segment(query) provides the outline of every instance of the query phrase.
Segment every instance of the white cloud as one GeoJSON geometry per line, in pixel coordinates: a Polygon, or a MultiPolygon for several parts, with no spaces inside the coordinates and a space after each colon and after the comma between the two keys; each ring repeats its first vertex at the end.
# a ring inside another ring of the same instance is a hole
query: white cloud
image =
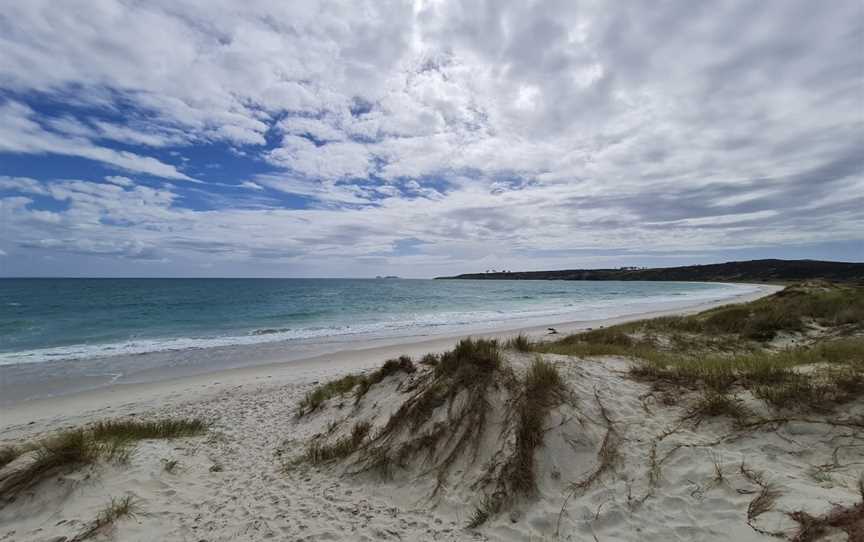
{"type": "Polygon", "coordinates": [[[12,95],[42,94],[126,117],[124,123],[88,117],[88,107],[51,117],[9,100],[0,108],[0,152],[81,156],[132,172],[189,181],[177,167],[148,155],[157,148],[227,142],[235,153],[276,170],[249,177],[228,197],[215,185],[199,187],[220,204],[209,210],[184,209],[188,186],[157,191],[112,177],[96,188],[83,181],[46,182],[3,177],[3,215],[18,238],[68,240],[81,252],[133,253],[133,241],[176,258],[283,259],[344,268],[346,260],[374,255],[392,264],[392,244],[405,237],[423,240],[422,253],[403,261],[443,266],[528,253],[618,248],[663,251],[749,247],[862,239],[861,93],[860,8],[854,0],[833,2],[830,10],[802,1],[755,4],[728,0],[707,4],[676,0],[660,4],[428,2],[210,2],[205,11],[191,2],[79,2],[73,7],[37,0],[9,4],[0,17],[0,86],[12,95]],[[281,209],[271,190],[303,196],[304,210],[281,209]],[[69,209],[40,209],[28,199],[46,195],[69,204],[69,209]],[[107,149],[106,140],[134,146],[136,153],[107,149]],[[85,237],[98,244],[73,243],[85,237]]]}
{"type": "Polygon", "coordinates": [[[177,170],[174,166],[162,162],[154,158],[137,154],[127,151],[120,151],[98,146],[85,138],[68,135],[61,135],[44,129],[34,118],[35,112],[25,105],[15,102],[0,103],[0,152],[31,154],[56,154],[83,157],[123,169],[147,174],[163,178],[198,182],[177,170]]]}

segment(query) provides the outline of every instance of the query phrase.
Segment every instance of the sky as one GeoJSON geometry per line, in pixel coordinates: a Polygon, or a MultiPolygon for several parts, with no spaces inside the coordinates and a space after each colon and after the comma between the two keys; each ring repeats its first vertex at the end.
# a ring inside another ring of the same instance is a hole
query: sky
{"type": "Polygon", "coordinates": [[[769,257],[864,261],[864,4],[857,0],[669,1],[400,1],[158,0],[0,0],[0,276],[121,276],[424,277],[492,269],[525,270],[632,266],[667,266],[769,257]]]}

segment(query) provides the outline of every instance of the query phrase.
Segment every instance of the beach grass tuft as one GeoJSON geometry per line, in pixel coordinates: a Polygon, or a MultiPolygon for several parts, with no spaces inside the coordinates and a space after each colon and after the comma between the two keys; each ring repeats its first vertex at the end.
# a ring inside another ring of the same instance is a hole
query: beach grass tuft
{"type": "Polygon", "coordinates": [[[109,504],[98,513],[96,518],[88,527],[88,528],[69,541],[72,542],[79,542],[90,539],[103,532],[119,520],[125,518],[131,518],[136,516],[140,511],[136,502],[132,496],[128,495],[117,499],[112,498],[109,504]]]}
{"type": "Polygon", "coordinates": [[[315,411],[326,401],[336,396],[347,394],[363,381],[364,376],[355,374],[350,374],[345,376],[318,386],[304,396],[298,407],[298,416],[302,416],[315,411]]]}
{"type": "Polygon", "coordinates": [[[328,400],[334,397],[345,395],[354,390],[355,401],[359,401],[369,390],[373,386],[387,377],[401,372],[408,374],[415,372],[417,367],[409,356],[400,356],[399,358],[387,360],[380,368],[366,375],[360,374],[350,374],[329,382],[319,385],[305,395],[298,405],[297,416],[301,417],[317,410],[328,400]]]}
{"type": "Polygon", "coordinates": [[[313,464],[319,464],[347,457],[359,449],[367,437],[372,427],[370,423],[361,420],[353,425],[351,433],[330,444],[317,441],[309,445],[306,450],[304,455],[304,459],[313,464]]]}
{"type": "Polygon", "coordinates": [[[515,336],[508,339],[505,344],[505,347],[511,349],[521,352],[530,352],[532,349],[532,342],[527,335],[520,333],[515,336]]]}
{"type": "Polygon", "coordinates": [[[528,368],[524,379],[523,390],[518,406],[518,420],[516,430],[516,439],[514,452],[508,460],[502,470],[502,475],[505,479],[503,485],[518,494],[531,495],[536,491],[536,475],[534,457],[536,449],[542,445],[545,432],[544,423],[550,410],[568,400],[569,389],[555,365],[537,356],[528,368]]]}
{"type": "Polygon", "coordinates": [[[200,435],[208,430],[208,425],[205,421],[196,418],[184,419],[140,420],[125,419],[100,421],[92,425],[90,431],[91,437],[97,441],[134,441],[150,439],[166,439],[200,435]]]}
{"type": "Polygon", "coordinates": [[[198,435],[207,430],[208,424],[198,419],[166,419],[149,421],[127,420],[110,420],[96,423],[88,427],[67,430],[39,441],[22,446],[32,456],[22,466],[4,474],[0,481],[0,502],[9,502],[22,492],[35,486],[57,473],[72,470],[93,464],[100,460],[122,464],[128,462],[133,452],[132,444],[136,441],[146,439],[165,439],[198,435]]]}

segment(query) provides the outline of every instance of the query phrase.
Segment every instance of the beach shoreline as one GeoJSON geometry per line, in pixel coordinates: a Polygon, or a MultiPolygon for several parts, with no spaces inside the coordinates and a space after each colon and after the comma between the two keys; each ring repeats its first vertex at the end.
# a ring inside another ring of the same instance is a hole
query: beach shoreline
{"type": "Polygon", "coordinates": [[[92,389],[49,397],[24,400],[4,405],[0,419],[0,439],[10,439],[33,433],[33,429],[44,430],[87,421],[92,418],[126,415],[141,412],[171,403],[201,400],[224,391],[257,384],[279,385],[311,382],[348,372],[365,370],[379,365],[383,360],[401,355],[420,356],[429,352],[441,352],[451,348],[456,341],[466,336],[493,338],[506,338],[520,333],[535,338],[547,336],[549,327],[554,327],[560,335],[593,328],[614,325],[628,321],[662,316],[692,314],[717,306],[751,301],[778,291],[780,286],[761,284],[750,284],[757,290],[714,301],[697,303],[672,309],[641,312],[598,320],[587,320],[502,329],[478,333],[459,333],[418,340],[396,340],[373,346],[364,345],[298,359],[272,361],[245,367],[224,369],[198,374],[138,383],[116,383],[92,389]]]}

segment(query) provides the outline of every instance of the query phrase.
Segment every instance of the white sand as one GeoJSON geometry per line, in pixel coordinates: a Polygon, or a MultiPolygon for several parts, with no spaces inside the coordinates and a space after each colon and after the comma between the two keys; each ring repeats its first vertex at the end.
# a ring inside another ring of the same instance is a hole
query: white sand
{"type": "MultiPolygon", "coordinates": [[[[0,442],[16,442],[97,419],[134,414],[140,416],[202,416],[214,422],[206,437],[141,442],[128,466],[99,465],[53,479],[0,510],[0,541],[70,539],[87,525],[112,497],[133,496],[142,511],[99,539],[144,540],[554,540],[560,517],[561,540],[765,540],[745,521],[755,486],[740,474],[740,464],[761,472],[783,492],[775,508],[753,522],[760,529],[789,531],[795,524],[782,512],[803,509],[818,515],[835,503],[852,503],[862,455],[851,430],[822,423],[791,423],[775,431],[761,428],[735,436],[728,422],[708,420],[698,428],[682,426],[657,443],[656,455],[664,460],[656,488],[649,483],[650,443],[677,424],[686,405],[658,406],[648,394],[650,387],[626,377],[627,362],[614,358],[590,361],[554,356],[576,392],[583,416],[594,421],[576,430],[572,420],[550,420],[550,427],[558,424],[538,458],[540,498],[522,506],[514,516],[503,514],[475,533],[464,528],[477,498],[458,483],[434,504],[425,499],[429,484],[404,478],[386,484],[367,477],[346,477],[338,467],[283,469],[284,459],[298,456],[307,442],[333,418],[334,407],[298,421],[293,415],[300,398],[318,382],[379,365],[382,360],[400,353],[415,355],[450,348],[455,337],[410,345],[341,353],[308,360],[231,371],[168,382],[117,387],[71,396],[30,402],[2,411],[0,442]],[[593,469],[605,430],[595,399],[595,390],[606,406],[621,438],[621,462],[595,485],[570,500],[561,516],[567,485],[593,469]],[[723,466],[725,482],[714,485],[714,457],[723,466]],[[176,473],[164,472],[164,460],[178,460],[176,473]],[[835,465],[821,475],[818,465],[835,465]],[[650,491],[653,495],[640,504],[635,502],[650,491]],[[703,444],[723,440],[709,448],[703,444]]],[[[382,414],[396,407],[395,387],[388,400],[386,385],[377,401],[382,414]]],[[[845,408],[843,418],[864,415],[861,402],[845,408]]],[[[557,327],[562,333],[585,323],[557,327]]],[[[766,286],[754,298],[775,290],[766,286]]],[[[526,361],[512,355],[515,365],[526,361]]]]}

